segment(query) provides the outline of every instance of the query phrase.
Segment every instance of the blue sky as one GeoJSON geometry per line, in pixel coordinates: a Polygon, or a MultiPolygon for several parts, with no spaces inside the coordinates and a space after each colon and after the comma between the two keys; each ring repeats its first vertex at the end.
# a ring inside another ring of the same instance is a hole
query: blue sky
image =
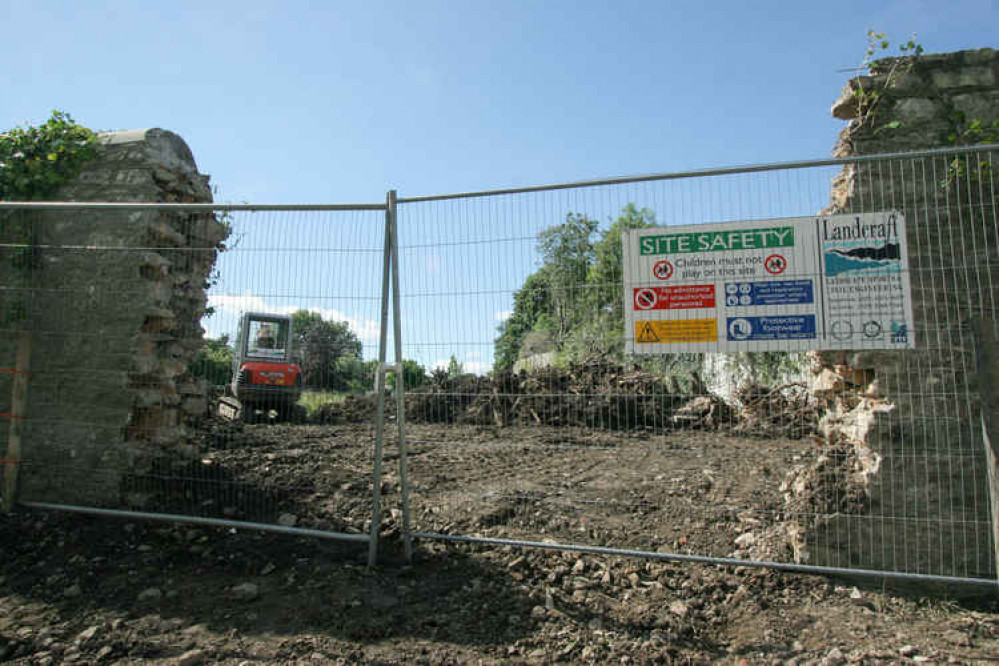
{"type": "MultiPolygon", "coordinates": [[[[827,156],[843,123],[830,118],[829,108],[863,54],[868,27],[888,32],[896,41],[915,33],[928,52],[996,46],[999,3],[984,1],[678,3],[670,2],[250,2],[72,2],[0,0],[0,63],[0,128],[43,121],[53,108],[68,111],[81,123],[100,130],[157,126],[177,132],[190,144],[202,172],[210,173],[223,202],[381,202],[390,187],[406,196],[827,156]]],[[[481,312],[482,327],[464,336],[455,331],[448,339],[474,338],[483,367],[487,367],[495,324],[510,299],[507,286],[481,312]]],[[[511,286],[531,270],[530,241],[513,264],[511,286]]],[[[340,305],[330,310],[358,322],[372,319],[340,305]]],[[[259,295],[264,289],[236,284],[234,293],[259,295]]],[[[610,208],[634,198],[623,192],[610,208]]]]}
{"type": "Polygon", "coordinates": [[[716,3],[544,1],[522,2],[188,2],[73,2],[0,0],[0,60],[0,127],[44,120],[52,108],[67,110],[87,126],[112,129],[157,126],[176,131],[190,143],[202,171],[211,174],[226,199],[278,202],[380,200],[391,186],[409,195],[828,155],[839,125],[828,112],[851,68],[861,61],[869,26],[901,39],[914,32],[929,52],[996,45],[999,2],[720,2],[716,3]]]}

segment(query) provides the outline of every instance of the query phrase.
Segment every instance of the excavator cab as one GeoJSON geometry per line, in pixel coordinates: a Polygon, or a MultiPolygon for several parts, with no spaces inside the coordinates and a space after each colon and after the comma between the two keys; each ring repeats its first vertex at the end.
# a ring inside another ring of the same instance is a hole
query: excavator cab
{"type": "Polygon", "coordinates": [[[302,392],[302,371],[294,361],[292,346],[292,322],[290,316],[250,312],[242,315],[236,342],[233,365],[233,378],[226,395],[219,401],[219,415],[229,420],[253,420],[262,413],[268,418],[274,416],[283,420],[291,419],[301,412],[297,404],[302,392]]]}

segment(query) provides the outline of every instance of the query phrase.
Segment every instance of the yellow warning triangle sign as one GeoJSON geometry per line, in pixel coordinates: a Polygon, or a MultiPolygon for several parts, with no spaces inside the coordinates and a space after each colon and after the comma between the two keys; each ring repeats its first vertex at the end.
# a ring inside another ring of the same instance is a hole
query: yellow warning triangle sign
{"type": "Polygon", "coordinates": [[[660,342],[659,338],[651,322],[646,322],[641,327],[637,338],[637,342],[642,343],[655,343],[660,342]]]}

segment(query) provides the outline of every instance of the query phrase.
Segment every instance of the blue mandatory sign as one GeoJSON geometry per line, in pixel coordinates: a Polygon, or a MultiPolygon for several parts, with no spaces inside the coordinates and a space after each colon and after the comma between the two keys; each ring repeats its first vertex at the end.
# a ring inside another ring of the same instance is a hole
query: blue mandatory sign
{"type": "Polygon", "coordinates": [[[807,304],[814,302],[814,296],[812,280],[790,280],[784,281],[726,283],[725,288],[725,302],[728,307],[751,306],[807,304]]]}
{"type": "Polygon", "coordinates": [[[728,340],[735,341],[756,341],[802,339],[816,339],[816,328],[815,315],[786,315],[788,316],[736,317],[727,317],[727,330],[728,340]]]}

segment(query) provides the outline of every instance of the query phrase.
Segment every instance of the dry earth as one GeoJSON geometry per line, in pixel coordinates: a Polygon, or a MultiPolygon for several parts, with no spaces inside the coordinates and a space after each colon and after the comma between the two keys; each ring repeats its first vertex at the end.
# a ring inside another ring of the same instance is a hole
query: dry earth
{"type": "MultiPolygon", "coordinates": [[[[815,663],[977,662],[999,658],[999,609],[993,596],[967,597],[967,590],[891,589],[882,581],[834,580],[748,568],[638,560],[612,556],[417,541],[414,562],[407,566],[400,554],[399,511],[387,514],[383,562],[375,571],[365,567],[366,546],[221,528],[101,519],[65,513],[20,510],[0,519],[0,662],[25,664],[370,663],[815,663]]],[[[816,455],[810,440],[740,438],[716,432],[613,433],[565,427],[410,426],[413,521],[416,530],[533,539],[726,556],[736,553],[741,536],[762,531],[783,518],[779,484],[787,469],[816,455]]],[[[366,426],[259,425],[241,430],[216,426],[205,431],[203,460],[133,481],[133,493],[146,498],[146,508],[362,532],[370,515],[370,428],[366,426]]],[[[385,509],[398,507],[398,458],[391,446],[386,453],[385,509]]]]}

